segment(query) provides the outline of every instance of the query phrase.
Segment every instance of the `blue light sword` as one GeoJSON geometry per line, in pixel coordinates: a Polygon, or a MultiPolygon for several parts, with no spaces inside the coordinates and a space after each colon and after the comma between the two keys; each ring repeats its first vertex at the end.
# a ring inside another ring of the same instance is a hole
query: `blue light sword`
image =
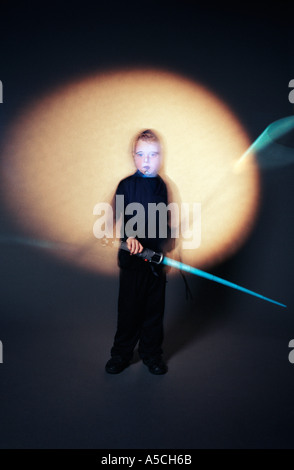
{"type": "MultiPolygon", "coordinates": [[[[286,305],[264,296],[260,294],[219,277],[206,272],[178,261],[171,258],[165,257],[162,253],[158,253],[145,247],[142,252],[135,255],[141,258],[146,262],[150,262],[158,265],[161,264],[175,268],[221,284],[267,301],[282,307],[287,308],[286,305]]],[[[70,250],[77,249],[69,244],[50,242],[43,240],[37,240],[18,237],[0,236],[0,242],[9,243],[9,242],[34,246],[37,247],[52,249],[70,250]]],[[[116,241],[104,237],[101,239],[103,246],[116,246],[129,252],[129,250],[126,242],[116,241]]]]}
{"type": "Polygon", "coordinates": [[[266,301],[273,303],[282,307],[287,308],[286,305],[264,296],[260,294],[248,289],[226,280],[201,270],[178,261],[167,257],[163,257],[162,264],[173,267],[207,279],[211,280],[220,284],[222,284],[234,289],[238,290],[266,301]]]}
{"type": "MultiPolygon", "coordinates": [[[[157,264],[162,264],[168,266],[199,276],[240,291],[250,295],[254,296],[282,307],[287,308],[286,305],[264,296],[258,293],[216,276],[189,265],[183,263],[174,259],[163,256],[163,254],[155,252],[145,247],[142,252],[135,255],[141,258],[145,261],[157,264]]],[[[114,244],[124,250],[129,251],[128,247],[126,242],[111,242],[114,244]]]]}

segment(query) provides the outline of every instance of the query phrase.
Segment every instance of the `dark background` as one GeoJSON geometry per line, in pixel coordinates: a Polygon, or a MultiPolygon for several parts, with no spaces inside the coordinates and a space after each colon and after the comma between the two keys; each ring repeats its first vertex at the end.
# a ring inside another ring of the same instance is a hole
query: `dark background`
{"type": "MultiPolygon", "coordinates": [[[[284,309],[213,283],[187,276],[194,299],[186,302],[184,286],[179,275],[170,279],[167,288],[165,355],[169,365],[169,374],[161,377],[152,376],[135,355],[134,364],[118,376],[109,376],[104,371],[115,328],[116,316],[117,279],[95,275],[62,263],[43,251],[11,243],[2,243],[0,260],[1,300],[0,336],[4,349],[4,363],[0,365],[0,448],[142,448],[169,449],[208,448],[294,448],[294,366],[288,362],[289,341],[294,338],[293,250],[294,228],[293,206],[294,200],[293,188],[294,166],[261,171],[262,197],[259,218],[249,239],[237,254],[214,270],[215,274],[286,303],[288,308],[284,309]]],[[[111,1],[95,3],[79,2],[24,2],[2,1],[0,5],[0,75],[4,88],[4,103],[0,105],[0,146],[5,138],[5,130],[26,104],[43,92],[78,76],[116,66],[148,65],[168,69],[202,82],[223,99],[237,116],[253,141],[272,121],[293,114],[293,106],[288,102],[289,81],[294,78],[293,27],[293,11],[283,3],[267,5],[199,3],[187,1],[119,3],[111,1]]],[[[2,206],[1,211],[1,234],[16,233],[13,221],[2,206]]]]}

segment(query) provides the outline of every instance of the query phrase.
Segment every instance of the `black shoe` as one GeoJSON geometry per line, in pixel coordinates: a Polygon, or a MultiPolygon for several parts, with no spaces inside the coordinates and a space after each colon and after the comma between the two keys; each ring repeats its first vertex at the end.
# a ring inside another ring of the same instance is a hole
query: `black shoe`
{"type": "Polygon", "coordinates": [[[168,372],[168,368],[161,356],[155,356],[157,357],[145,358],[144,357],[143,362],[148,368],[150,373],[157,375],[162,375],[168,372]]]}
{"type": "Polygon", "coordinates": [[[127,360],[120,356],[113,356],[106,364],[105,369],[107,373],[113,374],[117,374],[121,372],[127,367],[129,366],[130,362],[131,361],[127,360]]]}

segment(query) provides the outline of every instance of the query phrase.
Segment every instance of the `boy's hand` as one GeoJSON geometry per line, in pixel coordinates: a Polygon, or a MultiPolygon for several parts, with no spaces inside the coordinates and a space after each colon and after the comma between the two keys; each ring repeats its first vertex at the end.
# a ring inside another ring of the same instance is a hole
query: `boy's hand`
{"type": "Polygon", "coordinates": [[[139,241],[136,239],[131,237],[126,240],[129,251],[130,249],[130,254],[134,254],[141,253],[143,249],[143,247],[139,241]]]}

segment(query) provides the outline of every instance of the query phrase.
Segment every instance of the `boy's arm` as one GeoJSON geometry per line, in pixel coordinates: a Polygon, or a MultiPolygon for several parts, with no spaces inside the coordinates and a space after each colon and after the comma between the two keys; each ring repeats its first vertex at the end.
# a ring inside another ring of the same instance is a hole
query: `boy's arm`
{"type": "MultiPolygon", "coordinates": [[[[141,253],[143,249],[142,245],[137,239],[133,237],[128,237],[127,239],[124,228],[123,226],[123,234],[122,241],[126,241],[130,254],[134,254],[141,253]]],[[[122,214],[116,212],[116,203],[115,205],[116,196],[124,196],[124,202],[126,206],[126,202],[127,204],[126,198],[124,182],[122,180],[117,187],[113,201],[114,217],[116,222],[122,215],[122,214]]]]}

